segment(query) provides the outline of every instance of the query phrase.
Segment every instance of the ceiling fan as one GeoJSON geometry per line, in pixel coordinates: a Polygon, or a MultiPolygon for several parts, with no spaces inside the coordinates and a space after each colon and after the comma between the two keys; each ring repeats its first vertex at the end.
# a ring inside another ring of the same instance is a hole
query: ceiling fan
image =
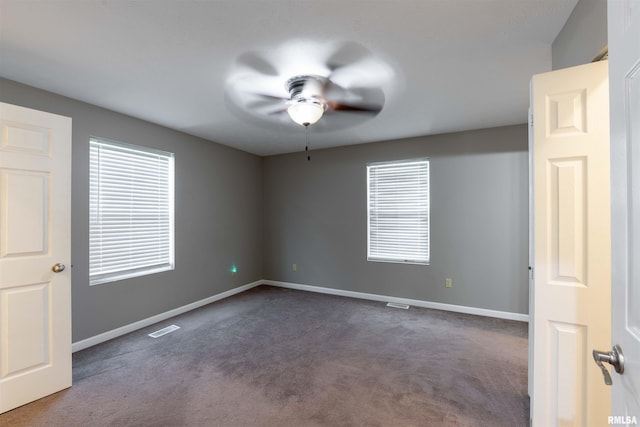
{"type": "Polygon", "coordinates": [[[393,74],[390,67],[374,57],[366,48],[352,42],[325,44],[321,45],[303,41],[286,45],[271,52],[260,53],[252,52],[241,55],[228,81],[228,96],[242,112],[258,118],[265,123],[297,124],[306,127],[317,123],[318,130],[334,130],[354,125],[374,117],[382,111],[385,101],[385,93],[383,88],[393,74]]]}
{"type": "Polygon", "coordinates": [[[375,116],[382,110],[383,104],[381,96],[368,100],[361,96],[354,100],[348,102],[348,91],[331,82],[329,78],[315,75],[302,75],[290,78],[286,83],[290,96],[289,100],[285,101],[289,117],[296,123],[305,127],[317,123],[323,116],[327,112],[345,111],[363,113],[375,116]]]}

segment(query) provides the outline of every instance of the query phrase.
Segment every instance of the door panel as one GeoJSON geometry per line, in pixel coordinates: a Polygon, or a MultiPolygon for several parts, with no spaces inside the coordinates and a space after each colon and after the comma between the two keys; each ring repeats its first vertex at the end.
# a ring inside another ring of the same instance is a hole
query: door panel
{"type": "Polygon", "coordinates": [[[71,386],[71,328],[70,215],[71,119],[64,117],[11,105],[0,103],[0,413],[71,386]],[[57,263],[65,264],[68,268],[59,273],[53,273],[52,266],[57,263]]]}
{"type": "Polygon", "coordinates": [[[4,346],[0,356],[4,360],[2,378],[7,378],[13,375],[17,375],[30,369],[39,368],[50,362],[50,336],[48,332],[51,325],[49,320],[49,295],[50,287],[47,283],[6,289],[2,293],[2,305],[5,310],[2,334],[6,334],[11,345],[4,346]],[[20,325],[15,328],[11,325],[20,325]]]}
{"type": "Polygon", "coordinates": [[[4,195],[1,199],[2,209],[5,213],[3,217],[2,232],[4,238],[0,244],[0,255],[5,256],[17,256],[27,254],[33,255],[46,253],[47,249],[46,237],[48,233],[48,216],[47,201],[49,197],[48,192],[48,174],[39,172],[28,172],[6,169],[2,169],[0,173],[0,184],[3,188],[4,195]],[[22,222],[24,227],[12,227],[11,224],[22,222]]]}
{"type": "Polygon", "coordinates": [[[611,345],[620,344],[625,358],[624,372],[619,376],[609,367],[612,374],[612,421],[621,424],[640,425],[640,1],[608,1],[608,27],[610,70],[611,114],[612,216],[612,338],[611,345]]]}
{"type": "Polygon", "coordinates": [[[609,390],[602,380],[602,375],[591,359],[591,349],[595,346],[607,346],[609,341],[610,313],[609,156],[608,95],[607,62],[602,62],[536,75],[532,80],[533,142],[530,146],[533,174],[532,222],[533,230],[533,299],[531,303],[533,360],[531,414],[534,426],[598,426],[606,424],[609,411],[609,390]]]}
{"type": "Polygon", "coordinates": [[[577,287],[588,286],[586,266],[585,225],[586,207],[586,157],[573,158],[549,159],[546,170],[547,175],[546,179],[549,184],[546,203],[549,209],[549,233],[551,269],[549,280],[549,284],[577,287]]]}

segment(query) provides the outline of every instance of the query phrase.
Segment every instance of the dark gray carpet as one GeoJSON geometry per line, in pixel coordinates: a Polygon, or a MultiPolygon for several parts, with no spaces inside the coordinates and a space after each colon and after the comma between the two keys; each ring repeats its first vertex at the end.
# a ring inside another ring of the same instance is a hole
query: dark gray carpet
{"type": "Polygon", "coordinates": [[[263,286],[74,354],[74,387],[1,415],[1,426],[493,426],[528,426],[527,367],[527,327],[525,323],[411,307],[407,310],[388,308],[382,303],[263,286]],[[154,340],[145,335],[173,323],[182,329],[154,340]]]}

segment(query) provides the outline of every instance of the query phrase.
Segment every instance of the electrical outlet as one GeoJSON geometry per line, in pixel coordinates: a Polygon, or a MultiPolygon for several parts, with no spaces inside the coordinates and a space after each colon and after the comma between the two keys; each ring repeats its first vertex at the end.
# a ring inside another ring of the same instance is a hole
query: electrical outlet
{"type": "Polygon", "coordinates": [[[445,287],[447,288],[451,288],[452,286],[452,279],[450,278],[445,278],[445,287]]]}
{"type": "Polygon", "coordinates": [[[297,264],[293,263],[295,264],[292,264],[292,271],[295,272],[297,271],[297,264]]]}

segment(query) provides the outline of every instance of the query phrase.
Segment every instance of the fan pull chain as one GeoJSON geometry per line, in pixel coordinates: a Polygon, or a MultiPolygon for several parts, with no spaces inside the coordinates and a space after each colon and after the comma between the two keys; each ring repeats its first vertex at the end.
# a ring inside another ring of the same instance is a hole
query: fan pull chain
{"type": "Polygon", "coordinates": [[[306,122],[305,127],[306,145],[305,150],[307,153],[307,158],[309,162],[311,159],[309,145],[309,141],[308,128],[309,124],[307,123],[306,122]]]}

